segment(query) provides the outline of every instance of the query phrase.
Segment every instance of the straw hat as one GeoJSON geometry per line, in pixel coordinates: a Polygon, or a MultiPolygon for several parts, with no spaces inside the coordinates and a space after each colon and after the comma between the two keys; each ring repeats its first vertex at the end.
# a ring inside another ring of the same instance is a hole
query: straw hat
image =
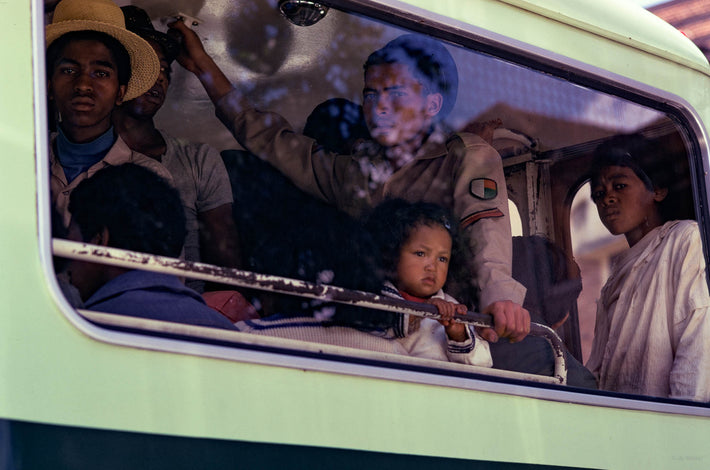
{"type": "Polygon", "coordinates": [[[125,22],[122,10],[112,0],[62,0],[55,10],[52,23],[46,26],[46,43],[47,47],[61,36],[69,32],[89,30],[106,33],[119,41],[126,49],[129,55],[131,64],[131,73],[124,100],[128,101],[142,95],[154,85],[159,75],[160,65],[157,56],[149,43],[125,28],[125,22]]]}

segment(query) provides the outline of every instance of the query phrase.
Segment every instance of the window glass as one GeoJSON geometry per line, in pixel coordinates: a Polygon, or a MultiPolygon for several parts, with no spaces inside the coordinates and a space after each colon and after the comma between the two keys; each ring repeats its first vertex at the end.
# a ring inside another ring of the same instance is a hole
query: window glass
{"type": "MultiPolygon", "coordinates": [[[[437,127],[446,139],[458,132],[478,132],[500,154],[507,189],[512,235],[524,241],[514,247],[513,274],[527,289],[526,305],[534,320],[556,329],[579,367],[589,359],[598,296],[612,269],[612,260],[629,246],[622,235],[612,236],[601,223],[587,183],[594,150],[612,138],[633,132],[641,135],[666,157],[673,157],[673,213],[679,218],[694,218],[689,159],[693,142],[675,117],[625,98],[596,90],[455,43],[440,41],[456,62],[459,86],[451,113],[425,133],[437,127]],[[494,122],[486,134],[481,123],[494,122]]],[[[278,12],[274,1],[242,0],[235,3],[205,2],[191,26],[222,71],[255,108],[281,114],[296,133],[322,132],[317,139],[321,146],[334,132],[328,119],[309,128],[309,116],[318,105],[336,97],[351,101],[355,114],[363,103],[363,66],[370,53],[411,30],[331,7],[322,19],[309,26],[297,26],[278,12]]],[[[156,127],[188,141],[207,143],[222,155],[230,175],[243,269],[286,276],[287,263],[281,254],[288,251],[299,267],[289,277],[306,272],[318,256],[308,242],[323,234],[326,221],[344,231],[352,223],[321,200],[303,198],[285,177],[249,154],[215,115],[215,110],[198,79],[175,62],[166,102],[155,118],[156,127]]],[[[366,123],[356,120],[351,128],[353,138],[336,152],[342,160],[361,151],[369,138],[366,123]]],[[[486,175],[470,177],[467,196],[485,200],[501,190],[486,175]]],[[[165,21],[174,14],[160,2],[143,2],[158,30],[166,30],[165,21]]],[[[274,313],[274,297],[256,291],[244,292],[259,314],[274,313]]],[[[316,278],[303,277],[311,281],[329,285],[338,266],[319,266],[316,278]]],[[[290,310],[309,309],[309,314],[328,315],[328,309],[311,309],[312,303],[297,298],[288,305],[290,310]]],[[[364,257],[370,246],[342,246],[339,255],[364,257]]],[[[477,214],[459,214],[453,225],[481,223],[477,214]]],[[[474,303],[479,292],[469,292],[469,306],[480,310],[486,306],[474,303]]],[[[485,217],[498,217],[495,207],[481,207],[485,217]]],[[[322,180],[310,186],[322,188],[322,180]]],[[[377,284],[367,290],[378,292],[377,284]]]]}

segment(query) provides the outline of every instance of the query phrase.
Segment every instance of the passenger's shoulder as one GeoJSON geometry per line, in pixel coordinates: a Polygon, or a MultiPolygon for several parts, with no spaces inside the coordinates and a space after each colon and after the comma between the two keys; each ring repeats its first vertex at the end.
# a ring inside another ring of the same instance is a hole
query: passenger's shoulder
{"type": "Polygon", "coordinates": [[[451,134],[447,142],[447,149],[451,152],[459,149],[464,151],[467,156],[473,155],[478,159],[489,159],[499,161],[501,158],[498,152],[487,142],[483,138],[476,134],[464,132],[451,134]]]}
{"type": "Polygon", "coordinates": [[[700,239],[700,234],[697,222],[693,220],[675,220],[665,223],[664,228],[667,236],[671,236],[681,238],[700,239]]]}
{"type": "Polygon", "coordinates": [[[495,152],[495,149],[485,140],[477,134],[472,133],[468,132],[458,132],[450,135],[449,137],[449,141],[453,141],[458,140],[466,147],[471,148],[477,148],[489,150],[495,152]]]}
{"type": "Polygon", "coordinates": [[[667,248],[672,250],[675,254],[680,256],[703,257],[702,252],[702,244],[699,230],[697,222],[692,220],[674,220],[662,225],[660,237],[665,241],[662,242],[667,248]]]}

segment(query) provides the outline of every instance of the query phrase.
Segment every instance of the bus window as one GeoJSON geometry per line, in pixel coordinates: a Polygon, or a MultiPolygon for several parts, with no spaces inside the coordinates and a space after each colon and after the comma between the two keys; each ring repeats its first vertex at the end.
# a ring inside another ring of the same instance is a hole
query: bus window
{"type": "MultiPolygon", "coordinates": [[[[653,261],[673,239],[673,233],[687,227],[688,233],[682,240],[692,240],[694,214],[688,162],[689,151],[681,134],[669,123],[661,121],[634,136],[621,135],[596,143],[588,164],[593,169],[592,161],[605,162],[600,173],[593,171],[586,176],[602,175],[593,188],[587,180],[579,189],[572,185],[569,199],[571,203],[570,221],[571,245],[575,259],[579,265],[584,285],[579,301],[579,325],[583,358],[588,367],[607,367],[609,380],[623,380],[614,374],[634,361],[631,353],[622,359],[616,357],[614,346],[607,346],[606,337],[611,344],[624,334],[627,323],[620,321],[619,307],[624,309],[623,317],[633,318],[636,331],[648,332],[645,322],[653,318],[668,316],[667,324],[676,328],[696,310],[683,303],[706,291],[707,284],[703,270],[698,267],[697,285],[683,294],[683,288],[674,288],[675,303],[672,308],[664,301],[664,282],[648,289],[645,283],[663,278],[665,272],[690,258],[701,257],[700,237],[690,247],[697,255],[689,255],[683,243],[671,249],[661,262],[653,261]],[[643,194],[656,194],[653,204],[647,205],[628,197],[632,188],[662,188],[657,190],[644,189],[643,194]],[[634,204],[634,211],[624,212],[624,204],[634,204]],[[623,148],[630,153],[613,156],[613,152],[623,148]],[[651,299],[652,306],[643,303],[642,298],[651,299]],[[598,351],[606,347],[603,360],[598,351]],[[646,213],[650,205],[655,209],[646,213]]],[[[694,270],[684,263],[687,277],[694,270]]],[[[654,390],[655,384],[646,384],[644,390],[654,390]]],[[[637,368],[645,367],[636,360],[637,368]]],[[[623,341],[635,341],[627,336],[623,341]]],[[[631,352],[633,346],[624,345],[631,352]]],[[[677,273],[671,277],[678,280],[677,273]]]]}
{"type": "MultiPolygon", "coordinates": [[[[476,42],[471,35],[422,26],[402,18],[389,22],[384,12],[363,5],[356,14],[334,2],[321,19],[306,26],[293,24],[268,1],[241,0],[226,12],[219,2],[207,2],[193,15],[201,19],[190,24],[211,56],[250,106],[283,116],[286,135],[301,134],[313,109],[336,97],[354,104],[353,110],[364,104],[363,69],[369,54],[402,35],[412,33],[435,39],[454,59],[458,73],[458,90],[442,100],[452,106],[444,120],[433,123],[420,144],[439,144],[438,150],[453,137],[482,146],[492,146],[501,158],[514,236],[539,237],[559,250],[562,269],[551,261],[545,281],[541,270],[531,275],[532,283],[564,291],[563,298],[573,300],[553,325],[570,352],[569,358],[581,367],[588,355],[589,331],[597,285],[603,284],[609,261],[623,246],[618,240],[611,240],[595,221],[596,213],[589,196],[578,190],[587,179],[593,149],[614,136],[639,132],[677,158],[678,214],[693,219],[694,203],[692,195],[693,170],[688,161],[698,154],[699,141],[679,111],[628,90],[617,89],[590,71],[584,80],[525,54],[476,42]],[[485,122],[494,122],[491,133],[470,137],[485,122]],[[574,301],[580,279],[577,260],[585,288],[578,303],[574,301]]],[[[339,198],[324,190],[323,174],[297,176],[279,173],[261,160],[269,158],[270,142],[255,144],[235,141],[234,121],[230,130],[217,117],[198,78],[174,62],[167,101],[155,118],[157,127],[191,142],[206,142],[220,152],[229,172],[244,268],[263,276],[278,275],[285,263],[266,264],[267,255],[290,252],[297,261],[314,259],[314,246],[295,253],[295,235],[322,236],[331,227],[350,227],[334,206],[350,212],[352,199],[339,198]]],[[[241,337],[233,339],[241,347],[267,348],[287,355],[311,356],[319,348],[304,341],[294,342],[241,337]]],[[[394,368],[404,367],[389,356],[375,358],[346,349],[328,351],[327,357],[337,361],[368,360],[394,368]]],[[[156,28],[166,30],[165,21],[177,14],[163,3],[147,1],[141,4],[150,13],[156,28]]],[[[265,316],[272,299],[259,288],[240,281],[245,297],[265,316]]],[[[384,164],[383,169],[362,160],[374,186],[401,169],[384,164]]],[[[348,150],[372,153],[375,163],[383,151],[362,135],[354,142],[346,142],[348,150]]],[[[471,188],[469,197],[485,200],[500,191],[488,177],[471,177],[479,182],[483,192],[471,188]]],[[[465,294],[471,311],[484,309],[475,300],[480,293],[469,287],[465,294]]],[[[322,269],[309,282],[329,284],[331,269],[322,269]]],[[[160,330],[149,322],[137,327],[121,322],[114,328],[160,330]]],[[[311,141],[298,141],[297,148],[318,149],[311,141]]],[[[358,207],[350,215],[361,216],[373,207],[358,207]]],[[[421,368],[447,367],[426,362],[421,368]]],[[[219,275],[218,267],[201,270],[219,275]]],[[[180,341],[188,341],[189,333],[180,333],[180,341]]],[[[294,172],[310,170],[305,164],[294,172]]],[[[324,239],[329,243],[338,243],[338,238],[324,239]]],[[[469,369],[453,367],[458,373],[469,369]]],[[[349,159],[341,154],[333,159],[349,159]]],[[[294,305],[309,303],[300,299],[294,305]]],[[[456,214],[463,220],[468,214],[456,214]]]]}

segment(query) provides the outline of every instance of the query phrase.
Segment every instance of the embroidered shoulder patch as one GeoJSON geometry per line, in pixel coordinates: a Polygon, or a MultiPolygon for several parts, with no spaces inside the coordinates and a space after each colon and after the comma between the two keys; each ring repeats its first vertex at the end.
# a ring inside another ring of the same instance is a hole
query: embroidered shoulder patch
{"type": "Polygon", "coordinates": [[[475,197],[482,200],[487,200],[494,199],[498,194],[496,181],[491,179],[485,178],[479,178],[471,180],[469,189],[471,194],[475,197]]]}
{"type": "Polygon", "coordinates": [[[460,229],[462,230],[472,225],[478,221],[482,219],[489,218],[495,218],[504,217],[504,215],[498,208],[493,208],[472,213],[465,217],[460,220],[460,229]]]}

